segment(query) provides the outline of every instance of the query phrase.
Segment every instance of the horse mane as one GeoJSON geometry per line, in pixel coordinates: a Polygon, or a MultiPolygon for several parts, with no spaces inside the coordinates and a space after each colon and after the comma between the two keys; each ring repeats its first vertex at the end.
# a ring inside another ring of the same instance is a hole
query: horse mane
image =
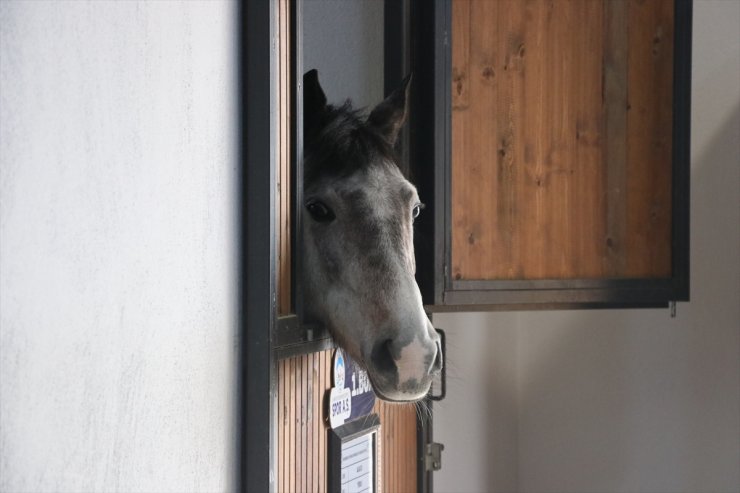
{"type": "Polygon", "coordinates": [[[363,168],[378,166],[398,165],[397,156],[392,146],[367,121],[364,109],[353,109],[350,99],[340,106],[326,105],[318,117],[314,119],[314,124],[307,124],[305,130],[305,159],[304,180],[307,185],[322,177],[346,177],[363,168]]]}

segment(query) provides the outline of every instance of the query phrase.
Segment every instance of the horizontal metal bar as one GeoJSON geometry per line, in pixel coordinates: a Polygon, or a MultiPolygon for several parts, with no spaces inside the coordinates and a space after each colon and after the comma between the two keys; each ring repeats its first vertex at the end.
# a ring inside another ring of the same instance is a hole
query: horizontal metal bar
{"type": "Polygon", "coordinates": [[[280,360],[300,355],[313,353],[331,349],[335,349],[337,345],[333,338],[329,337],[282,346],[275,349],[275,357],[280,360]]]}
{"type": "Polygon", "coordinates": [[[530,303],[508,304],[489,304],[425,305],[426,312],[435,313],[476,312],[502,312],[525,311],[537,311],[607,309],[629,309],[658,308],[667,308],[669,304],[666,302],[658,302],[641,304],[633,303],[560,303],[534,302],[530,303]]]}
{"type": "Polygon", "coordinates": [[[668,290],[673,287],[674,280],[670,278],[606,278],[604,279],[544,279],[522,280],[456,280],[452,282],[452,291],[475,291],[508,290],[512,291],[523,290],[569,290],[592,289],[609,289],[668,290]]]}
{"type": "Polygon", "coordinates": [[[309,323],[302,323],[299,317],[294,314],[278,317],[274,347],[278,348],[311,342],[318,339],[331,338],[330,334],[326,328],[319,324],[309,323]]]}
{"type": "Polygon", "coordinates": [[[590,303],[615,307],[630,307],[661,306],[665,305],[672,300],[672,289],[613,288],[609,289],[594,288],[590,289],[556,289],[522,290],[461,291],[445,291],[444,296],[444,305],[524,305],[542,303],[548,304],[553,307],[560,305],[570,305],[590,303]]]}

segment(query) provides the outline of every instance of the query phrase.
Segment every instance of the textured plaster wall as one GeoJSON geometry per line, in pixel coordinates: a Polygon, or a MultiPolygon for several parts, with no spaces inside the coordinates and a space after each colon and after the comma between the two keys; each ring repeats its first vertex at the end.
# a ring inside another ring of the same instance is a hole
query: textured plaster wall
{"type": "Polygon", "coordinates": [[[233,491],[234,461],[236,172],[235,123],[235,10],[232,2],[73,2],[0,0],[0,492],[165,491],[233,491]]]}

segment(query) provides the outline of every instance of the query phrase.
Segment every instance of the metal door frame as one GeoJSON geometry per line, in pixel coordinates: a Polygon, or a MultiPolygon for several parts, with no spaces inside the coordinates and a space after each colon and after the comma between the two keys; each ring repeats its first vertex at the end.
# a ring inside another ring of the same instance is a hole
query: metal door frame
{"type": "Polygon", "coordinates": [[[413,37],[412,56],[419,58],[432,57],[430,70],[425,71],[425,84],[434,88],[419,111],[426,112],[424,118],[434,122],[434,130],[424,129],[424,136],[434,145],[414,146],[433,148],[434,153],[424,155],[434,167],[433,178],[424,177],[418,189],[433,196],[434,205],[426,210],[418,225],[433,239],[434,251],[420,250],[416,261],[426,277],[419,283],[426,308],[434,312],[594,308],[636,308],[667,307],[670,302],[689,300],[690,273],[689,242],[691,60],[692,0],[674,0],[672,170],[672,230],[671,234],[672,272],[668,278],[623,278],[528,280],[453,280],[450,272],[451,258],[451,220],[450,185],[451,138],[450,117],[452,0],[411,1],[417,14],[424,9],[434,9],[433,14],[423,13],[424,21],[413,37]],[[423,219],[426,215],[435,217],[430,223],[423,219]]]}
{"type": "MultiPolygon", "coordinates": [[[[277,250],[276,210],[276,133],[278,100],[276,67],[278,52],[276,36],[277,9],[275,0],[251,0],[238,3],[239,69],[238,73],[239,153],[241,164],[239,179],[240,200],[239,245],[241,254],[239,269],[239,328],[238,355],[239,373],[237,404],[239,425],[237,447],[236,485],[239,491],[276,492],[277,442],[276,403],[278,344],[280,333],[277,312],[276,272],[277,250]]],[[[423,2],[385,0],[386,47],[385,52],[386,89],[396,86],[401,79],[399,75],[413,68],[409,49],[422,33],[411,24],[410,8],[422,6],[423,2]],[[394,50],[388,42],[390,35],[404,47],[394,50]]],[[[300,162],[302,94],[300,39],[301,0],[293,0],[291,23],[294,91],[291,96],[294,119],[292,138],[294,162],[300,162]]],[[[417,485],[420,492],[432,491],[431,472],[425,471],[425,445],[431,442],[432,422],[429,418],[417,421],[417,485]]],[[[293,293],[296,308],[301,309],[302,296],[299,289],[293,293]]],[[[293,189],[294,204],[300,203],[300,186],[293,189]]],[[[407,144],[415,130],[412,126],[403,138],[407,144]]],[[[288,333],[302,332],[300,321],[297,328],[287,328],[288,333]]],[[[298,256],[293,256],[295,269],[299,267],[298,256]]],[[[286,320],[284,325],[288,327],[296,320],[286,320]]],[[[425,86],[418,82],[416,88],[425,86]]]]}
{"type": "Polygon", "coordinates": [[[276,406],[274,401],[276,381],[276,361],[272,351],[276,312],[276,226],[275,222],[276,146],[277,101],[276,76],[277,44],[272,41],[275,35],[276,5],[273,0],[251,0],[238,3],[239,57],[239,152],[241,164],[239,185],[241,202],[240,221],[239,318],[238,360],[239,364],[238,405],[239,427],[236,482],[239,491],[275,492],[276,440],[276,406]]]}

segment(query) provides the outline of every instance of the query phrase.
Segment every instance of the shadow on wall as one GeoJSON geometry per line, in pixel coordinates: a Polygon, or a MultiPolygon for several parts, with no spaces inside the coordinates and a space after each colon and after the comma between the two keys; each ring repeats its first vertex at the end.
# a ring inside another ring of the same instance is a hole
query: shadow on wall
{"type": "MultiPolygon", "coordinates": [[[[736,107],[692,165],[691,252],[691,303],[678,305],[678,318],[670,319],[668,310],[619,310],[521,313],[518,320],[517,361],[518,399],[518,491],[534,492],[559,491],[577,492],[608,491],[672,492],[685,491],[736,491],[740,486],[739,418],[740,412],[740,273],[737,160],[740,137],[740,106],[736,107]]],[[[496,401],[511,395],[497,393],[496,376],[491,376],[491,415],[495,417],[496,401]]],[[[500,471],[491,466],[488,477],[491,485],[500,484],[500,471]]]]}

